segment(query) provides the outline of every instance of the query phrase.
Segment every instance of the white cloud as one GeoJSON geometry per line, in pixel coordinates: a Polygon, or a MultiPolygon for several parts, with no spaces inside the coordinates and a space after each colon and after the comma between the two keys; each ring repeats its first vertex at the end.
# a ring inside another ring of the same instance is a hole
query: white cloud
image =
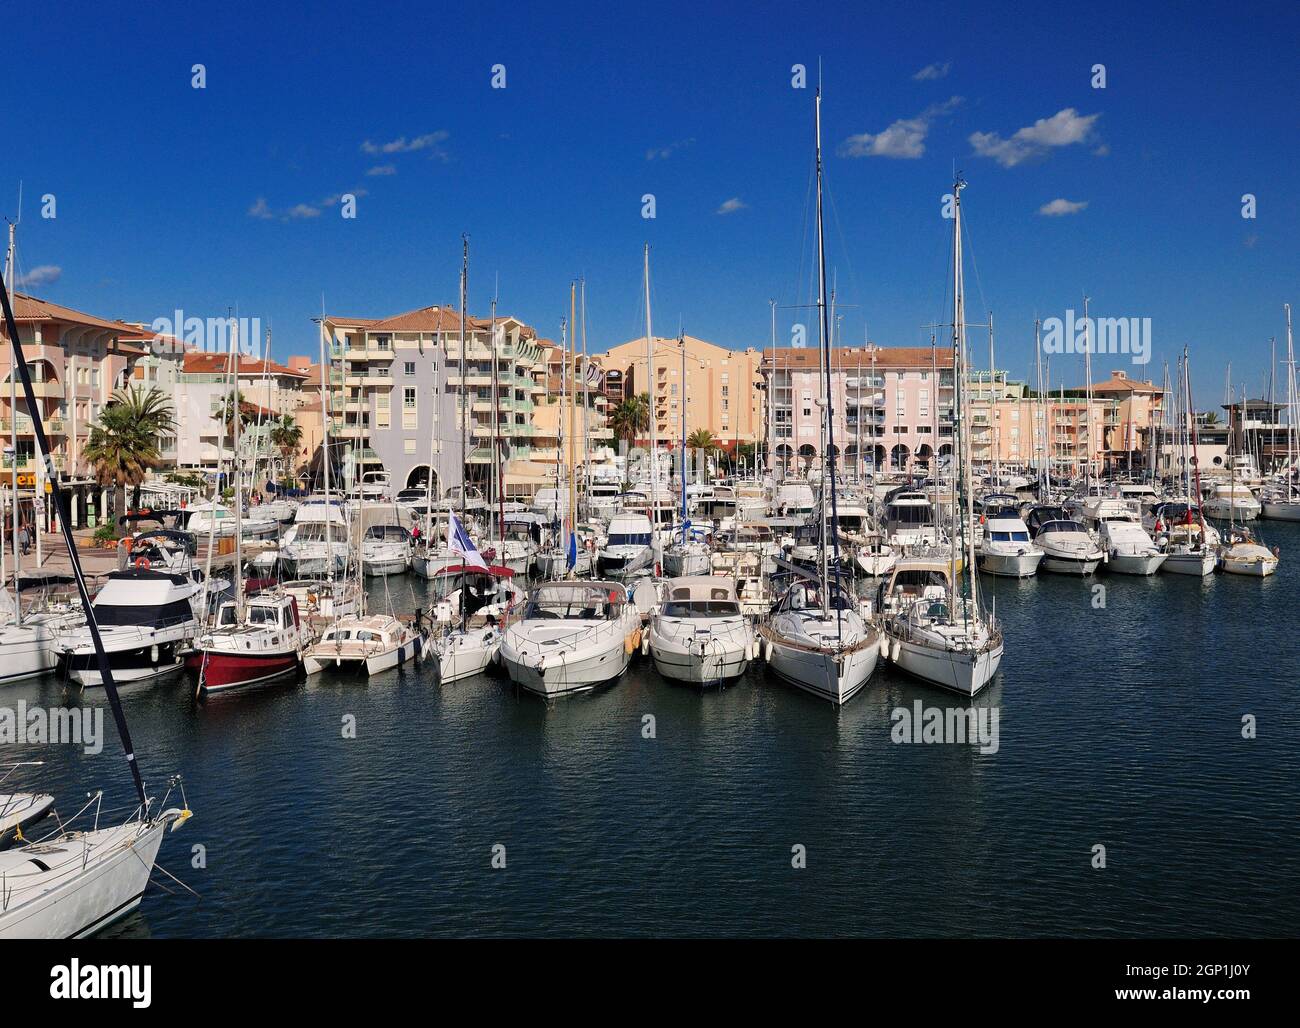
{"type": "Polygon", "coordinates": [[[372,167],[366,171],[366,176],[378,177],[395,175],[398,172],[394,164],[387,164],[372,167]]]}
{"type": "Polygon", "coordinates": [[[275,216],[264,197],[259,197],[256,201],[248,210],[248,215],[252,217],[266,220],[273,219],[275,216]]]}
{"type": "Polygon", "coordinates": [[[645,159],[648,161],[658,159],[662,160],[667,159],[676,151],[683,148],[691,146],[695,142],[694,138],[691,138],[672,142],[665,146],[652,148],[647,150],[645,159]]]}
{"type": "Polygon", "coordinates": [[[30,288],[39,287],[51,284],[57,281],[61,278],[62,271],[61,267],[53,265],[41,265],[33,268],[25,274],[18,276],[15,284],[17,288],[30,288]]]}
{"type": "Polygon", "coordinates": [[[1062,198],[1057,198],[1041,206],[1038,213],[1045,216],[1063,216],[1077,213],[1085,209],[1088,205],[1088,201],[1072,201],[1062,198]]]}
{"type": "Polygon", "coordinates": [[[941,64],[936,63],[929,64],[915,73],[912,78],[917,81],[936,80],[947,76],[951,66],[950,62],[945,62],[941,64]]]}
{"type": "Polygon", "coordinates": [[[720,215],[724,215],[737,212],[748,208],[748,205],[742,201],[739,197],[734,197],[727,200],[717,209],[716,213],[720,215]]]}
{"type": "Polygon", "coordinates": [[[294,206],[287,211],[285,216],[289,219],[294,220],[313,218],[320,216],[320,209],[309,204],[301,203],[294,206]]]}
{"type": "Polygon", "coordinates": [[[385,143],[375,143],[367,139],[361,145],[361,151],[372,155],[414,152],[428,150],[437,158],[445,160],[448,156],[441,145],[449,138],[449,132],[444,130],[434,132],[408,139],[404,136],[385,143]]]}
{"type": "Polygon", "coordinates": [[[1083,116],[1074,108],[1066,108],[1047,118],[1038,120],[1032,125],[1019,129],[1010,137],[1005,139],[993,132],[975,132],[968,139],[978,155],[993,158],[1005,167],[1011,167],[1030,159],[1043,156],[1055,148],[1084,142],[1091,136],[1094,124],[1101,114],[1083,116]]]}
{"type": "Polygon", "coordinates": [[[925,151],[925,140],[932,122],[938,117],[946,115],[962,103],[962,97],[954,96],[943,103],[932,105],[915,117],[897,120],[878,134],[864,133],[848,137],[838,148],[839,156],[856,157],[876,156],[905,159],[921,158],[925,151]]]}

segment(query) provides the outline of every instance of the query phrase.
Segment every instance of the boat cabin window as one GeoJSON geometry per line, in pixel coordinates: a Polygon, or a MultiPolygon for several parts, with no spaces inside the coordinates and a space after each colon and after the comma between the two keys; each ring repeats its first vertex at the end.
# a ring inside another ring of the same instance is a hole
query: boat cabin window
{"type": "Polygon", "coordinates": [[[643,533],[613,533],[608,536],[608,546],[649,546],[651,541],[651,535],[648,531],[643,533]]]}
{"type": "Polygon", "coordinates": [[[665,604],[662,612],[665,617],[688,618],[708,618],[740,615],[740,606],[736,601],[724,599],[685,599],[683,600],[672,600],[665,604]]]}
{"type": "Polygon", "coordinates": [[[1043,524],[1039,529],[1040,533],[1057,532],[1063,533],[1068,532],[1077,532],[1081,533],[1085,531],[1084,526],[1077,521],[1069,520],[1054,520],[1043,524]]]}
{"type": "Polygon", "coordinates": [[[990,533],[992,541],[997,542],[1029,542],[1029,535],[1027,531],[994,531],[990,533]]]}
{"type": "Polygon", "coordinates": [[[597,583],[555,583],[539,587],[531,597],[524,615],[525,620],[540,619],[564,619],[607,620],[617,616],[623,605],[625,594],[619,589],[603,586],[597,583]]]}
{"type": "Polygon", "coordinates": [[[96,623],[101,627],[126,626],[146,626],[158,629],[181,624],[194,620],[194,613],[187,599],[156,605],[114,605],[93,603],[96,623]]]}
{"type": "Polygon", "coordinates": [[[367,529],[365,539],[372,540],[395,542],[406,541],[409,537],[407,530],[397,525],[373,525],[367,529]]]}

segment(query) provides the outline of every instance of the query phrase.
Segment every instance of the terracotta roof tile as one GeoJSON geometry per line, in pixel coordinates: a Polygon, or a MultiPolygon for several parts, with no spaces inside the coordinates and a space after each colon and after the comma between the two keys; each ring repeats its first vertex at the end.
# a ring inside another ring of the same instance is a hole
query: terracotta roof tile
{"type": "MultiPolygon", "coordinates": [[[[185,354],[183,358],[182,371],[188,374],[219,374],[227,372],[229,367],[229,358],[227,354],[194,352],[185,354]]],[[[273,361],[241,355],[238,362],[238,372],[242,375],[257,375],[269,373],[278,376],[306,379],[307,375],[303,372],[295,371],[273,361]]]]}
{"type": "Polygon", "coordinates": [[[133,329],[119,321],[113,321],[96,317],[67,307],[14,291],[12,298],[12,304],[16,322],[60,321],[93,327],[125,334],[133,329]]]}

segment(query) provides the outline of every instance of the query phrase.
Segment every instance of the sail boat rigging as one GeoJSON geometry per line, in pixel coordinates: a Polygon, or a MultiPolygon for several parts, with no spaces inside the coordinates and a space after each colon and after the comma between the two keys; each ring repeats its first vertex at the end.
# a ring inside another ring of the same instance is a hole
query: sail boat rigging
{"type": "MultiPolygon", "coordinates": [[[[149,881],[165,827],[176,828],[191,816],[190,808],[166,808],[171,789],[163,798],[160,813],[149,798],[95,614],[70,523],[65,516],[63,489],[50,464],[46,463],[52,498],[104,687],[139,802],[132,819],[121,826],[78,833],[74,854],[48,862],[30,859],[27,845],[0,854],[0,873],[7,884],[0,900],[0,938],[65,938],[91,935],[137,908],[149,881]]],[[[31,415],[38,460],[51,461],[51,450],[24,354],[7,286],[0,280],[0,301],[14,365],[31,415]]],[[[69,839],[69,833],[62,831],[55,841],[69,839]]]]}

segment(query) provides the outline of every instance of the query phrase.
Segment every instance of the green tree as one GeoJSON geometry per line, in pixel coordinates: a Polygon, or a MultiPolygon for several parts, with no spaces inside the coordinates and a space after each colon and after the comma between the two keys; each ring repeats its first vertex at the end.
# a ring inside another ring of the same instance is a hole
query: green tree
{"type": "Polygon", "coordinates": [[[92,426],[84,457],[93,469],[97,484],[115,489],[115,510],[118,517],[126,513],[126,488],[133,488],[133,506],[139,508],[140,488],[150,471],[160,466],[159,435],[174,430],[173,409],[166,395],[156,388],[142,389],[129,387],[115,390],[101,413],[98,423],[92,426]]]}
{"type": "Polygon", "coordinates": [[[638,433],[648,431],[650,422],[649,415],[649,395],[644,393],[637,396],[627,398],[614,408],[609,417],[609,424],[616,437],[626,441],[630,446],[638,433]]]}
{"type": "Polygon", "coordinates": [[[271,444],[278,448],[284,460],[286,477],[294,473],[296,462],[294,458],[302,442],[303,430],[291,415],[285,414],[272,423],[269,436],[271,444]]]}

